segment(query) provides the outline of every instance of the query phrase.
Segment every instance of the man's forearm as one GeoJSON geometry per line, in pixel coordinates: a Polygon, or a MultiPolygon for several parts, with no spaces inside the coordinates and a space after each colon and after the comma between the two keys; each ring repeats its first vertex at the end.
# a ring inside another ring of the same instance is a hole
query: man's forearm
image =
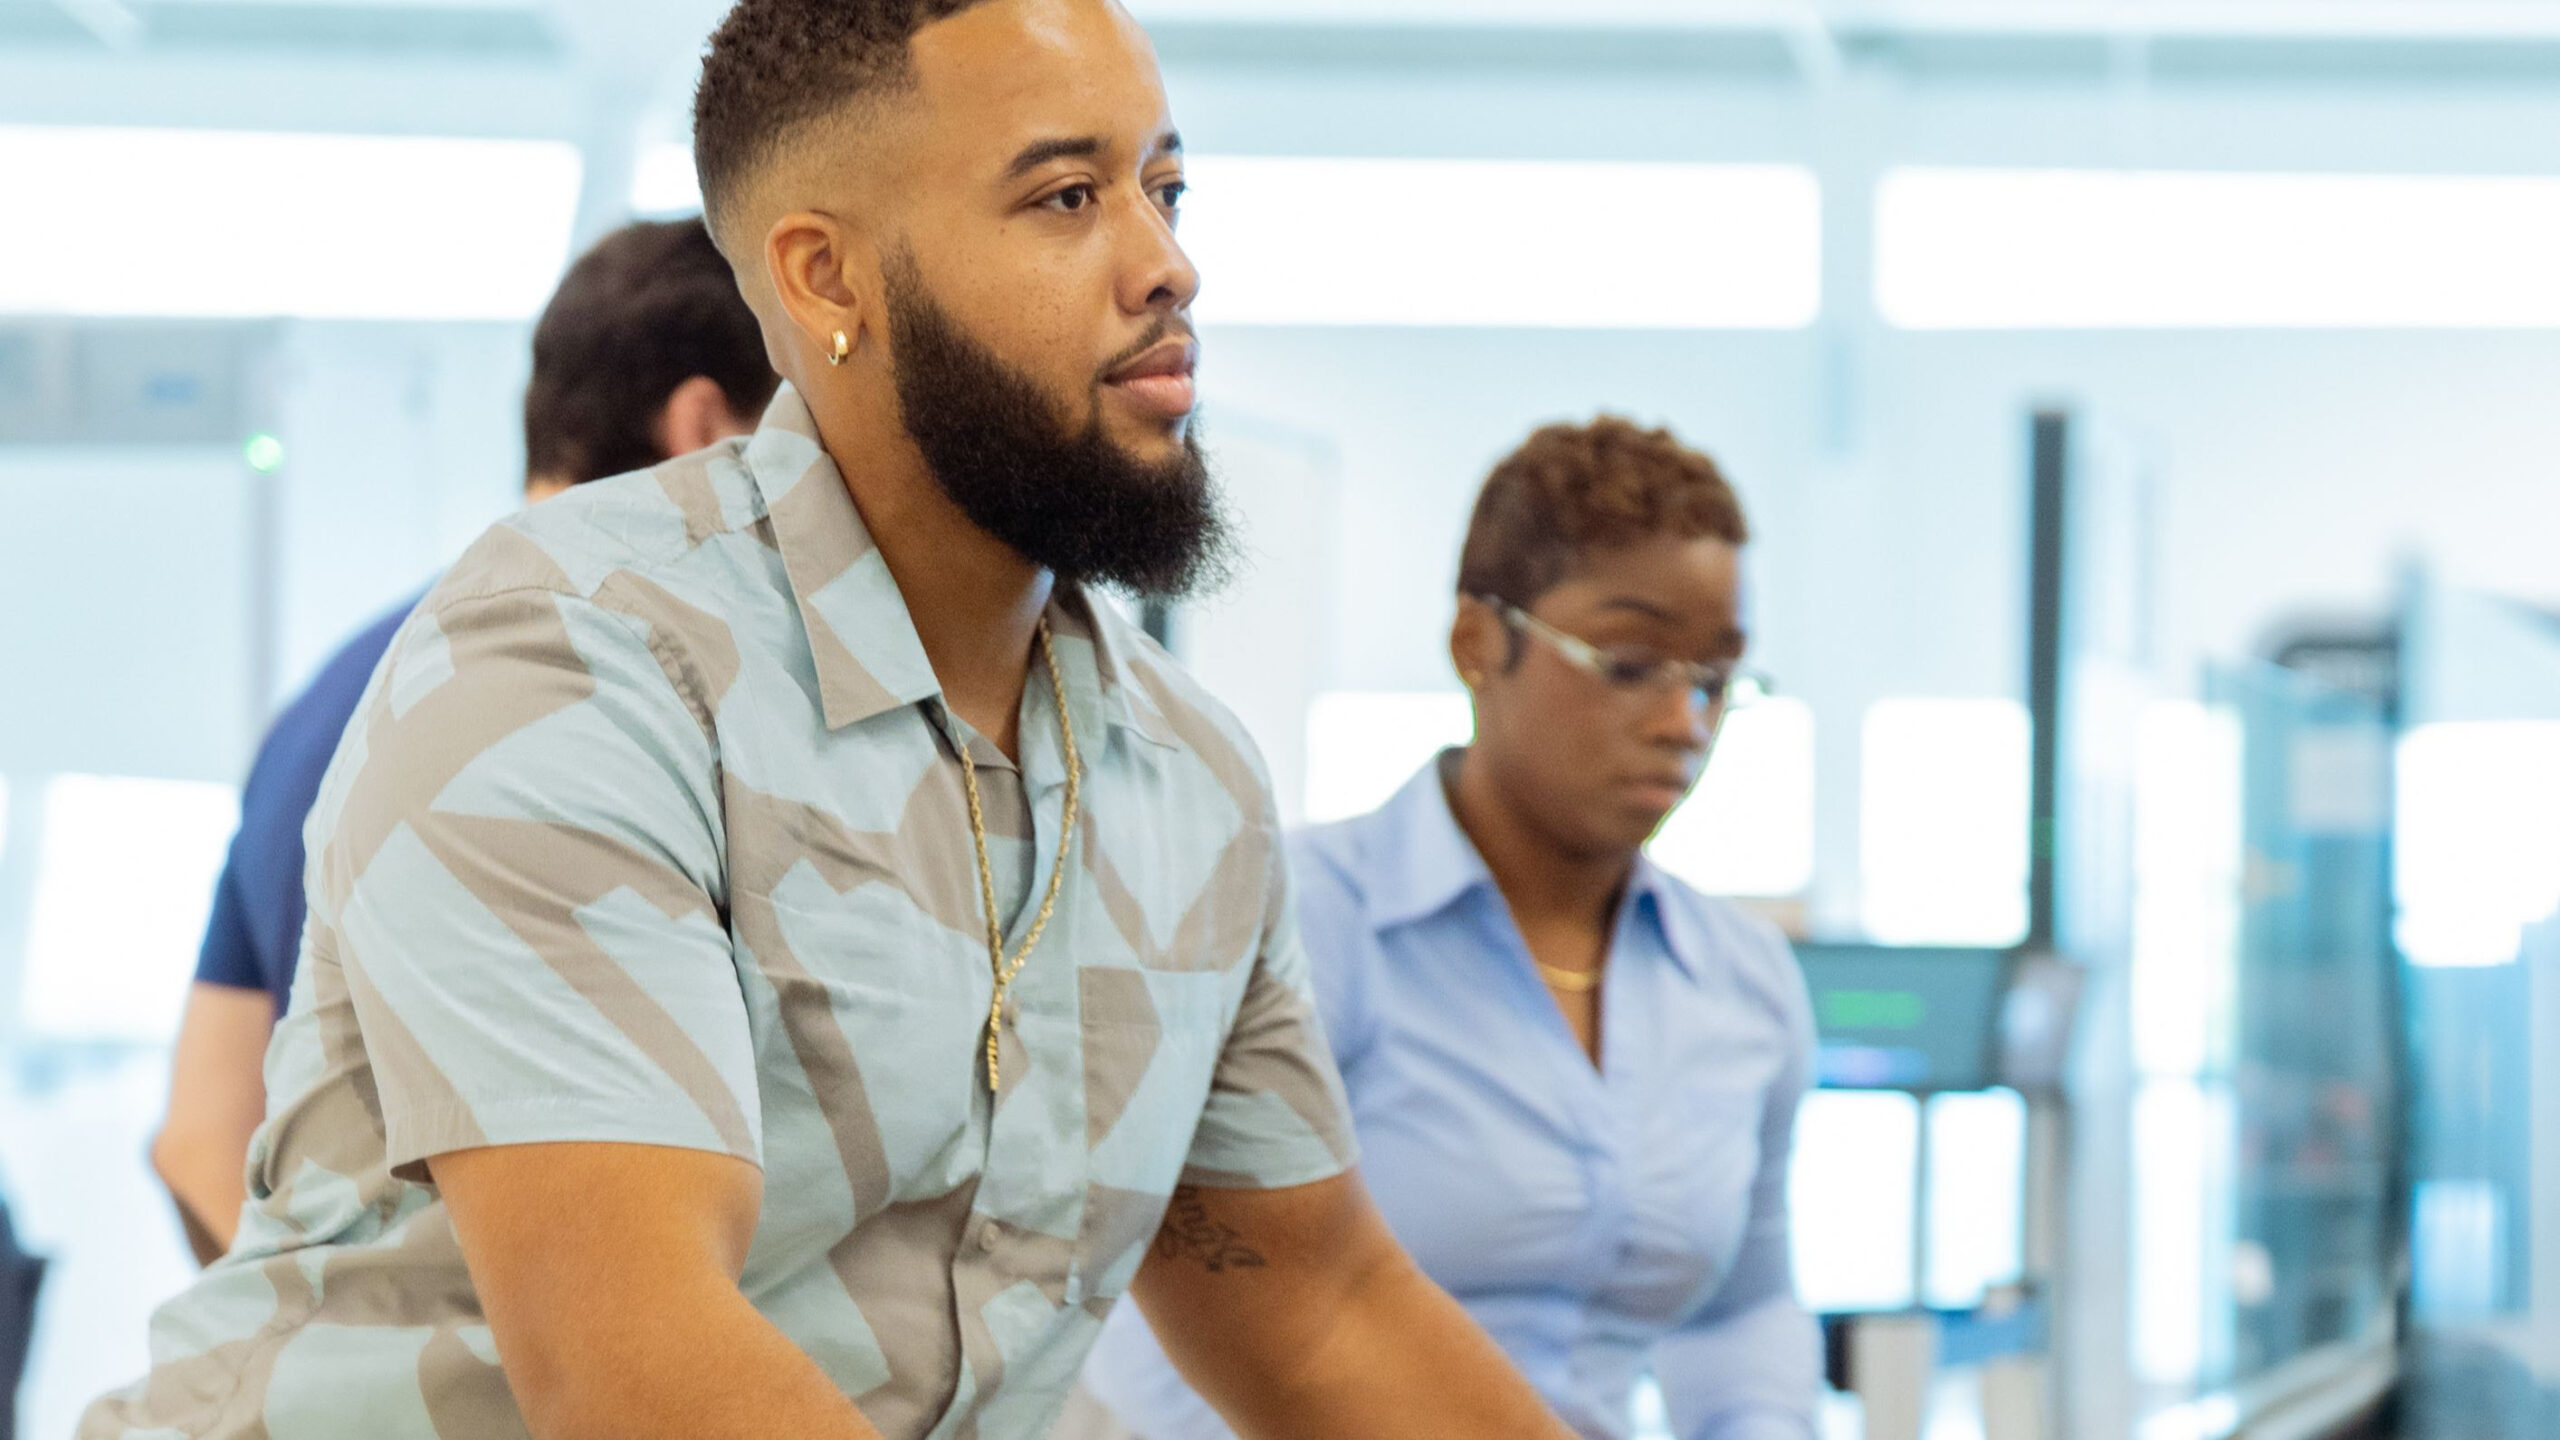
{"type": "Polygon", "coordinates": [[[779,1435],[801,1440],[880,1440],[879,1433],[813,1361],[735,1292],[690,1314],[641,1317],[602,1332],[591,1322],[580,1325],[584,1342],[571,1354],[520,1357],[500,1351],[531,1434],[539,1440],[768,1440],[779,1435]]]}
{"type": "MultiPolygon", "coordinates": [[[[1395,1435],[1401,1440],[1573,1439],[1536,1392],[1464,1309],[1400,1254],[1362,1282],[1295,1378],[1286,1427],[1267,1431],[1267,1440],[1308,1440],[1352,1434],[1395,1435]]],[[[1253,1440],[1266,1440],[1266,1432],[1256,1429],[1253,1440]]]]}
{"type": "Polygon", "coordinates": [[[1398,1440],[1573,1440],[1470,1316],[1422,1273],[1394,1240],[1353,1179],[1348,1178],[1287,1191],[1259,1192],[1191,1187],[1177,1192],[1134,1291],[1171,1359],[1246,1440],[1337,1440],[1343,1436],[1394,1436],[1398,1440]]]}
{"type": "Polygon", "coordinates": [[[739,1286],[762,1201],[762,1173],[735,1155],[670,1147],[581,1142],[488,1147],[431,1156],[430,1179],[441,1190],[475,1292],[490,1325],[506,1380],[532,1436],[545,1440],[881,1440],[827,1374],[746,1299],[739,1286]]]}

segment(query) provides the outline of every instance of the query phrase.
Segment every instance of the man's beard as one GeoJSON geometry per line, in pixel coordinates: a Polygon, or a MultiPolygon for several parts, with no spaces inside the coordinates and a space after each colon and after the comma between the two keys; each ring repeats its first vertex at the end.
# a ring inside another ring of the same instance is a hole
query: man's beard
{"type": "MultiPolygon", "coordinates": [[[[1194,425],[1180,453],[1164,462],[1146,463],[1109,439],[1098,397],[1082,430],[1067,430],[1042,388],[966,333],[926,291],[910,260],[890,267],[888,305],[896,390],[904,425],[940,486],[972,522],[1065,583],[1110,585],[1148,599],[1180,599],[1227,577],[1232,544],[1219,495],[1194,425]]],[[[1173,332],[1168,321],[1137,350],[1141,352],[1173,332]]]]}

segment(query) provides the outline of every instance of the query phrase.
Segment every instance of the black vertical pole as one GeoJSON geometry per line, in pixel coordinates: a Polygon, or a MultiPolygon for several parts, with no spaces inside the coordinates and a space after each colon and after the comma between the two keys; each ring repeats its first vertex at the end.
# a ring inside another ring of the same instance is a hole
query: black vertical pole
{"type": "Polygon", "coordinates": [[[2025,947],[2032,951],[2051,951],[2056,944],[2059,889],[2058,852],[2064,698],[2067,536],[2071,417],[2067,411],[2042,410],[2031,418],[2031,476],[2028,699],[2032,727],[2028,925],[2025,947]]]}

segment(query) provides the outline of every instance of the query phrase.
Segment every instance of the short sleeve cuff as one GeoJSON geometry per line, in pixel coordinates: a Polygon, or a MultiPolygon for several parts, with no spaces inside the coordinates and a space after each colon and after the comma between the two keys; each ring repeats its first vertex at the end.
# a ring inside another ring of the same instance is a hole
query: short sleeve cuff
{"type": "Polygon", "coordinates": [[[1358,1144],[1345,1119],[1319,1128],[1281,1094],[1265,1091],[1214,1095],[1186,1161],[1182,1183],[1223,1189],[1274,1190],[1316,1183],[1348,1173],[1358,1164],[1358,1144]]]}
{"type": "Polygon", "coordinates": [[[422,1184],[428,1179],[425,1163],[434,1156],[468,1150],[531,1144],[586,1143],[642,1145],[730,1155],[762,1168],[757,1146],[726,1143],[708,1120],[697,1113],[688,1118],[664,1106],[645,1111],[616,1103],[567,1097],[533,1097],[519,1100],[435,1106],[386,1116],[386,1154],[394,1176],[422,1184]]]}

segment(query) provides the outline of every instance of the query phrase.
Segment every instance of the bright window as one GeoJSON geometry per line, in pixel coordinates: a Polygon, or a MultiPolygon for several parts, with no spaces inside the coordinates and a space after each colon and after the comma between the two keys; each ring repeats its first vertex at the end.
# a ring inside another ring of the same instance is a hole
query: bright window
{"type": "Polygon", "coordinates": [[[582,163],[570,144],[538,141],[70,127],[0,127],[0,194],[16,198],[0,231],[0,313],[241,317],[523,319],[539,312],[568,257],[582,163]]]}
{"type": "Polygon", "coordinates": [[[1812,324],[1820,310],[1821,205],[1817,180],[1803,167],[1585,162],[1196,156],[1187,169],[1195,191],[1186,203],[1182,242],[1207,279],[1197,310],[1204,321],[1262,325],[1696,329],[1792,329],[1812,324]]]}
{"type": "Polygon", "coordinates": [[[1894,699],[1875,703],[1865,717],[1862,739],[1861,821],[1862,915],[1867,933],[1881,944],[1995,946],[2013,943],[2026,932],[2031,724],[2023,705],[1992,699],[1894,699]]]}
{"type": "Polygon", "coordinates": [[[2517,177],[1906,168],[1887,173],[1877,197],[1876,294],[1887,320],[1911,328],[2515,327],[2560,325],[2560,177],[2517,177]]]}
{"type": "Polygon", "coordinates": [[[2135,1069],[2146,1076],[2192,1078],[2226,1064],[2240,930],[2243,877],[2243,734],[2236,713],[2192,702],[2166,701],[2147,707],[2138,725],[2135,785],[2135,881],[2130,978],[2131,1027],[2135,1069]]]}
{"type": "Polygon", "coordinates": [[[1709,766],[1693,796],[1671,815],[1649,850],[1654,860],[1669,872],[1710,894],[1780,897],[1798,895],[1810,888],[1814,870],[1814,716],[1809,704],[1792,698],[1769,698],[1735,712],[1726,723],[1709,766]]]}
{"type": "Polygon", "coordinates": [[[1883,1091],[1816,1090],[1806,1096],[1800,1111],[1790,1174],[1792,1255],[1802,1302],[1817,1312],[1896,1310],[1912,1306],[1920,1107],[1913,1095],[1883,1091]]]}
{"type": "Polygon", "coordinates": [[[2134,1096],[2132,1148],[2133,1220],[2132,1293],[2134,1369],[2143,1380],[2170,1388],[2192,1386],[2203,1374],[2208,1345],[2208,1285],[2227,1291],[2227,1263],[2215,1263],[2215,1237],[2230,1234],[2230,1220],[2215,1209],[2230,1193],[2231,1178],[2225,1158],[2234,1152],[2230,1096],[2224,1089],[2189,1080],[2162,1079],[2140,1083],[2134,1096]]]}
{"type": "Polygon", "coordinates": [[[1970,1309],[1980,1304],[1989,1289],[2016,1283],[2022,1276],[2024,1249],[2024,1195],[2027,1111],[2022,1097],[2010,1090],[1934,1096],[1928,1101],[1929,1151],[1926,1304],[1938,1309],[1970,1309]]]}
{"type": "Polygon", "coordinates": [[[1428,761],[1446,747],[1466,744],[1472,735],[1472,714],[1468,697],[1460,691],[1434,692],[1329,692],[1316,696],[1308,713],[1306,820],[1316,824],[1363,814],[1382,806],[1428,761]]]}
{"type": "Polygon", "coordinates": [[[2560,721],[2444,722],[2416,727],[2404,737],[2399,748],[2396,853],[2399,945],[2412,964],[2426,966],[2504,965],[2519,958],[2525,928],[2560,911],[2560,721]]]}
{"type": "Polygon", "coordinates": [[[702,210],[702,200],[693,152],[688,143],[662,143],[642,147],[635,163],[630,207],[636,215],[655,217],[689,215],[702,210]]]}
{"type": "Polygon", "coordinates": [[[22,1002],[22,1019],[30,1034],[48,1040],[165,1042],[174,1035],[202,940],[215,884],[237,821],[237,794],[225,785],[130,778],[63,775],[46,784],[22,1002]]]}

